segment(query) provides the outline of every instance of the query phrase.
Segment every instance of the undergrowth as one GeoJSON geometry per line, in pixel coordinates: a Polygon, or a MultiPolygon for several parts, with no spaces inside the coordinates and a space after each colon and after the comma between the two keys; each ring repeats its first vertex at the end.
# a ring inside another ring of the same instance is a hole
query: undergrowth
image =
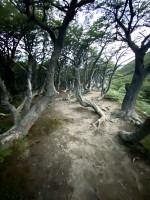
{"type": "MultiPolygon", "coordinates": [[[[150,157],[150,136],[147,137],[143,139],[143,140],[139,142],[139,145],[136,145],[135,148],[137,151],[150,157]]],[[[137,101],[136,106],[136,111],[145,117],[150,115],[150,104],[144,101],[140,100],[140,97],[137,101]]],[[[122,103],[123,97],[123,95],[118,91],[111,89],[110,89],[108,93],[105,95],[105,99],[107,99],[111,101],[117,101],[121,103],[122,103]]]]}

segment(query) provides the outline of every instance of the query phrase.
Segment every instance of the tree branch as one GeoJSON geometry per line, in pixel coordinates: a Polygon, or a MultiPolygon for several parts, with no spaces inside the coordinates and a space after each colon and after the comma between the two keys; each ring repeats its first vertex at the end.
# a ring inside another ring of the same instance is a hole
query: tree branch
{"type": "Polygon", "coordinates": [[[76,7],[80,8],[82,6],[89,3],[92,3],[96,0],[81,0],[80,2],[76,4],[76,7]]]}
{"type": "Polygon", "coordinates": [[[128,24],[128,33],[131,33],[130,29],[131,31],[131,25],[133,21],[133,19],[135,15],[133,8],[132,2],[133,4],[132,0],[129,0],[130,16],[130,20],[128,24]]]}
{"type": "Polygon", "coordinates": [[[149,34],[146,36],[145,37],[141,43],[141,47],[144,46],[144,45],[147,39],[148,40],[150,38],[150,34],[149,34]]]}

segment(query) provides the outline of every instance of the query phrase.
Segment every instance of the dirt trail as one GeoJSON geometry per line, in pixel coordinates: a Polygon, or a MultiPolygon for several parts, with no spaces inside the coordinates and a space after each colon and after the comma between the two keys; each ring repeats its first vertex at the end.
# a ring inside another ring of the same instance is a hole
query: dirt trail
{"type": "MultiPolygon", "coordinates": [[[[128,148],[122,144],[117,135],[117,131],[122,129],[128,131],[134,130],[134,126],[120,119],[114,117],[111,112],[119,109],[118,104],[114,102],[104,101],[97,102],[100,107],[104,109],[107,116],[107,121],[101,125],[99,132],[95,130],[92,124],[99,118],[91,108],[87,109],[82,107],[75,101],[71,99],[71,103],[57,99],[43,114],[44,116],[53,117],[60,117],[64,119],[64,123],[62,127],[50,134],[40,134],[34,138],[37,142],[29,148],[30,151],[27,157],[18,161],[18,168],[27,169],[24,173],[26,178],[25,190],[27,196],[21,199],[52,200],[150,200],[150,166],[148,165],[141,159],[133,161],[134,155],[130,155],[128,148]]],[[[96,98],[98,94],[96,93],[86,95],[85,98],[96,98]]]]}

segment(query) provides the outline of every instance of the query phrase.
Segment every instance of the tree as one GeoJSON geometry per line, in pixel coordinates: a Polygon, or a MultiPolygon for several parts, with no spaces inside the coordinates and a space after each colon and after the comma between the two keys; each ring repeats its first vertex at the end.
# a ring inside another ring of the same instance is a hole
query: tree
{"type": "Polygon", "coordinates": [[[57,94],[54,84],[54,78],[55,68],[57,64],[63,45],[64,40],[69,23],[72,21],[75,15],[80,8],[85,5],[90,4],[94,2],[94,0],[83,0],[79,1],[75,0],[71,0],[70,2],[66,1],[29,1],[12,1],[11,1],[21,13],[26,15],[29,19],[33,21],[45,31],[48,32],[49,36],[53,43],[53,51],[50,59],[49,60],[49,65],[47,71],[46,92],[44,96],[38,103],[33,106],[20,122],[18,126],[14,129],[7,133],[3,134],[4,140],[3,138],[2,143],[13,140],[27,133],[30,128],[38,118],[42,112],[50,102],[57,94]],[[58,12],[61,16],[58,24],[53,27],[52,21],[52,15],[54,10],[58,12]]]}
{"type": "Polygon", "coordinates": [[[99,5],[105,14],[105,15],[112,24],[113,32],[112,30],[113,39],[118,41],[122,41],[128,45],[135,55],[135,69],[133,77],[131,83],[125,84],[126,94],[123,101],[121,110],[123,115],[134,116],[135,110],[135,105],[138,94],[145,78],[150,72],[150,64],[147,66],[144,65],[144,57],[146,53],[150,47],[150,34],[147,34],[147,30],[150,28],[149,23],[149,18],[150,2],[146,0],[139,1],[141,0],[132,1],[134,0],[115,1],[106,1],[99,5]]]}
{"type": "Polygon", "coordinates": [[[16,90],[17,90],[16,86],[14,70],[14,61],[17,48],[20,41],[23,36],[24,32],[24,22],[26,19],[19,14],[14,8],[11,4],[10,2],[6,2],[6,4],[5,4],[2,2],[0,2],[0,10],[1,14],[0,18],[1,22],[0,35],[0,59],[1,71],[1,75],[5,81],[5,83],[9,92],[13,94],[17,92],[16,90]],[[9,15],[11,12],[11,16],[9,15]]]}
{"type": "Polygon", "coordinates": [[[127,132],[123,131],[119,132],[119,135],[121,138],[122,139],[125,141],[133,143],[138,142],[144,138],[149,134],[150,134],[150,118],[149,116],[138,130],[132,133],[127,132]]]}
{"type": "Polygon", "coordinates": [[[102,67],[100,69],[100,83],[101,91],[100,98],[101,98],[109,91],[114,74],[118,68],[122,67],[123,63],[127,61],[129,59],[122,61],[121,60],[121,59],[126,53],[128,49],[126,48],[121,44],[120,43],[120,47],[119,45],[116,50],[116,48],[110,50],[109,47],[106,49],[104,58],[102,67]],[[115,58],[113,62],[112,58],[115,58]]]}

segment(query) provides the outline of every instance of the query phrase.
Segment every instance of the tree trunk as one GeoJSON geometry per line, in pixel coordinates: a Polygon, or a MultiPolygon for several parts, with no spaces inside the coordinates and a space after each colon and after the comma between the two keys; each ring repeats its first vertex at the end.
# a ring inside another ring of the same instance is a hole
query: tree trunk
{"type": "Polygon", "coordinates": [[[21,118],[20,113],[23,108],[26,101],[26,96],[18,108],[14,108],[16,107],[14,106],[10,103],[8,93],[5,85],[1,78],[0,79],[0,87],[2,91],[3,102],[3,106],[4,104],[10,112],[12,114],[14,123],[14,127],[17,127],[19,125],[21,118]]]}
{"type": "Polygon", "coordinates": [[[14,140],[19,138],[22,137],[27,134],[29,130],[35,122],[39,117],[46,107],[52,100],[56,94],[58,94],[55,88],[54,83],[54,78],[55,66],[57,65],[57,61],[60,54],[60,49],[55,48],[54,52],[52,54],[49,65],[47,75],[47,80],[46,91],[47,89],[45,96],[37,103],[36,103],[24,117],[20,122],[17,127],[15,127],[9,130],[5,133],[0,136],[1,143],[7,145],[11,144],[14,140]]]}
{"type": "Polygon", "coordinates": [[[79,68],[75,68],[76,84],[76,96],[80,104],[84,107],[90,107],[94,109],[96,113],[100,116],[100,119],[96,121],[96,122],[92,125],[97,126],[97,127],[99,131],[100,125],[100,124],[106,120],[105,114],[103,112],[98,106],[98,105],[93,102],[92,101],[83,99],[81,91],[81,87],[80,78],[79,68]]]}
{"type": "Polygon", "coordinates": [[[29,111],[30,109],[31,104],[33,99],[32,84],[32,72],[34,61],[33,57],[34,56],[30,55],[28,57],[28,68],[27,83],[27,89],[28,87],[27,92],[27,99],[24,106],[26,111],[29,111]]]}
{"type": "Polygon", "coordinates": [[[1,143],[7,146],[8,145],[9,145],[15,140],[24,136],[28,133],[29,130],[35,122],[39,117],[40,115],[44,110],[48,104],[49,103],[50,103],[51,98],[49,97],[43,97],[41,101],[40,101],[30,109],[30,110],[20,122],[18,126],[11,129],[0,136],[1,143]]]}
{"type": "Polygon", "coordinates": [[[119,132],[119,134],[121,138],[122,139],[128,142],[130,142],[134,143],[139,141],[146,137],[149,133],[150,135],[150,117],[148,117],[143,124],[139,130],[135,132],[131,133],[126,132],[122,131],[124,132],[119,132]]]}
{"type": "Polygon", "coordinates": [[[138,54],[135,57],[135,69],[134,74],[132,80],[130,84],[128,83],[125,85],[126,93],[125,97],[124,97],[121,110],[125,115],[133,117],[132,116],[134,115],[135,111],[135,106],[138,95],[142,85],[144,81],[145,76],[144,69],[144,63],[143,65],[144,59],[144,55],[138,54]]]}

